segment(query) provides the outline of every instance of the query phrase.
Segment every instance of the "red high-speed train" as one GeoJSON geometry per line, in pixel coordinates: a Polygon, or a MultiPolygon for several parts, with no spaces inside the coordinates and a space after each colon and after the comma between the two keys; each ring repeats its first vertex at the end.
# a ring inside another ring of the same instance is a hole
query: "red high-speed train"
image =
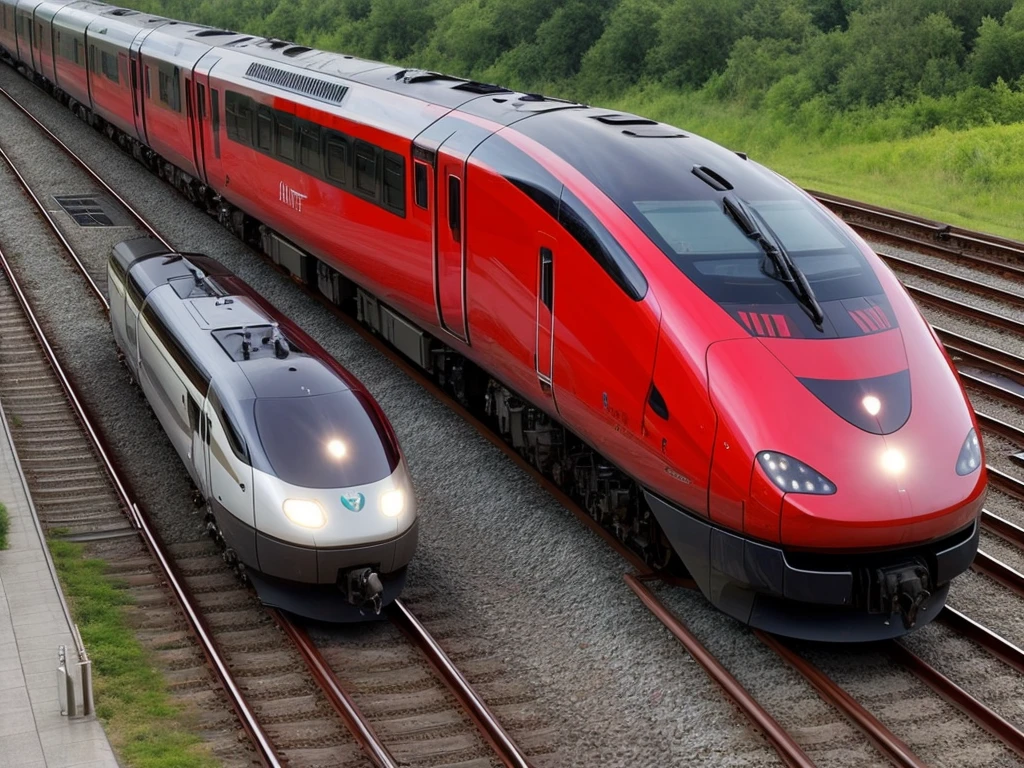
{"type": "Polygon", "coordinates": [[[798,188],[756,162],[682,130],[641,117],[87,2],[0,0],[0,45],[19,66],[289,270],[345,307],[495,422],[517,448],[582,500],[593,514],[657,566],[678,557],[711,602],[747,624],[784,634],[830,641],[894,637],[937,616],[952,581],[974,559],[986,475],[976,422],[947,355],[898,281],[857,235],[798,188]]]}

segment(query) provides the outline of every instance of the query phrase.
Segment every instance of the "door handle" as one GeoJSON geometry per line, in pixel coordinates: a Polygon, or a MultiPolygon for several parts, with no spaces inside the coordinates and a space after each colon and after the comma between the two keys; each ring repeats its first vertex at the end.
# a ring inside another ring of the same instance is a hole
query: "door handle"
{"type": "Polygon", "coordinates": [[[549,310],[552,310],[553,304],[553,253],[549,248],[540,247],[540,299],[549,310]]]}

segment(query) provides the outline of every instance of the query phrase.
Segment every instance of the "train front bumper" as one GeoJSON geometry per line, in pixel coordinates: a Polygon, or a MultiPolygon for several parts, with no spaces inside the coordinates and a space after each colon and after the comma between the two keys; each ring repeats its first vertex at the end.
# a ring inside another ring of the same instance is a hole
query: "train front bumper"
{"type": "Polygon", "coordinates": [[[930,595],[917,609],[913,629],[933,621],[945,603],[950,581],[968,568],[977,551],[980,531],[977,520],[943,539],[916,547],[873,554],[831,555],[817,558],[813,568],[796,566],[783,550],[713,526],[709,521],[685,511],[651,493],[645,493],[653,512],[703,594],[719,609],[750,626],[784,636],[816,641],[857,642],[894,638],[910,631],[898,612],[888,611],[878,597],[883,586],[878,581],[910,561],[923,562],[929,571],[930,595]]]}

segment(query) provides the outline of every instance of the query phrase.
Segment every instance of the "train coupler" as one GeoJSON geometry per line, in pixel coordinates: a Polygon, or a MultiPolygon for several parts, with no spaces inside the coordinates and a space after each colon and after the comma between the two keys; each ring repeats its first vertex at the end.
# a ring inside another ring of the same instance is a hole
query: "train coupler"
{"type": "Polygon", "coordinates": [[[379,615],[383,606],[382,599],[384,587],[378,574],[370,568],[363,568],[347,572],[347,591],[349,604],[362,606],[368,603],[372,604],[375,614],[379,615]]]}
{"type": "Polygon", "coordinates": [[[919,611],[927,607],[928,600],[931,596],[930,574],[927,567],[919,563],[915,563],[889,568],[877,569],[875,576],[879,601],[884,610],[892,614],[899,613],[906,629],[912,629],[915,625],[919,611]]]}

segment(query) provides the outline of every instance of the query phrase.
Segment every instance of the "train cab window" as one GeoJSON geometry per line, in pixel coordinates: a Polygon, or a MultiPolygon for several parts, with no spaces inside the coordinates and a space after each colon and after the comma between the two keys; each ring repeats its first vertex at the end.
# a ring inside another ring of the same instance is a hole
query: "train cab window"
{"type": "Polygon", "coordinates": [[[190,429],[193,432],[199,432],[202,424],[202,415],[198,404],[190,394],[187,395],[188,403],[188,414],[190,429]]]}
{"type": "Polygon", "coordinates": [[[355,149],[355,184],[357,191],[375,201],[379,200],[378,167],[380,149],[364,141],[357,141],[355,149]]]}
{"type": "Polygon", "coordinates": [[[396,153],[386,152],[384,158],[383,189],[383,204],[387,209],[396,214],[405,217],[405,173],[404,158],[396,153]]]}
{"type": "Polygon", "coordinates": [[[250,462],[247,450],[244,442],[241,438],[224,408],[220,408],[219,413],[220,419],[232,451],[239,460],[247,464],[250,462]]]}
{"type": "Polygon", "coordinates": [[[414,192],[416,205],[421,208],[428,209],[428,168],[426,164],[421,162],[416,161],[414,164],[414,182],[415,188],[414,192]]]}
{"type": "Polygon", "coordinates": [[[300,139],[300,163],[303,168],[310,171],[319,176],[322,172],[320,152],[320,126],[310,123],[304,123],[301,128],[300,139]]]}
{"type": "Polygon", "coordinates": [[[260,150],[269,154],[273,152],[274,132],[274,121],[272,109],[264,106],[260,106],[257,111],[256,126],[256,147],[260,150]]]}
{"type": "Polygon", "coordinates": [[[276,130],[276,154],[279,159],[285,162],[294,163],[296,159],[295,134],[295,116],[278,112],[275,116],[276,130]]]}
{"type": "Polygon", "coordinates": [[[105,77],[109,80],[115,83],[119,83],[118,59],[116,55],[110,54],[105,51],[101,51],[101,69],[105,77]]]}
{"type": "Polygon", "coordinates": [[[457,242],[461,242],[462,197],[461,188],[461,180],[455,176],[448,176],[448,221],[453,239],[457,242]]]}

